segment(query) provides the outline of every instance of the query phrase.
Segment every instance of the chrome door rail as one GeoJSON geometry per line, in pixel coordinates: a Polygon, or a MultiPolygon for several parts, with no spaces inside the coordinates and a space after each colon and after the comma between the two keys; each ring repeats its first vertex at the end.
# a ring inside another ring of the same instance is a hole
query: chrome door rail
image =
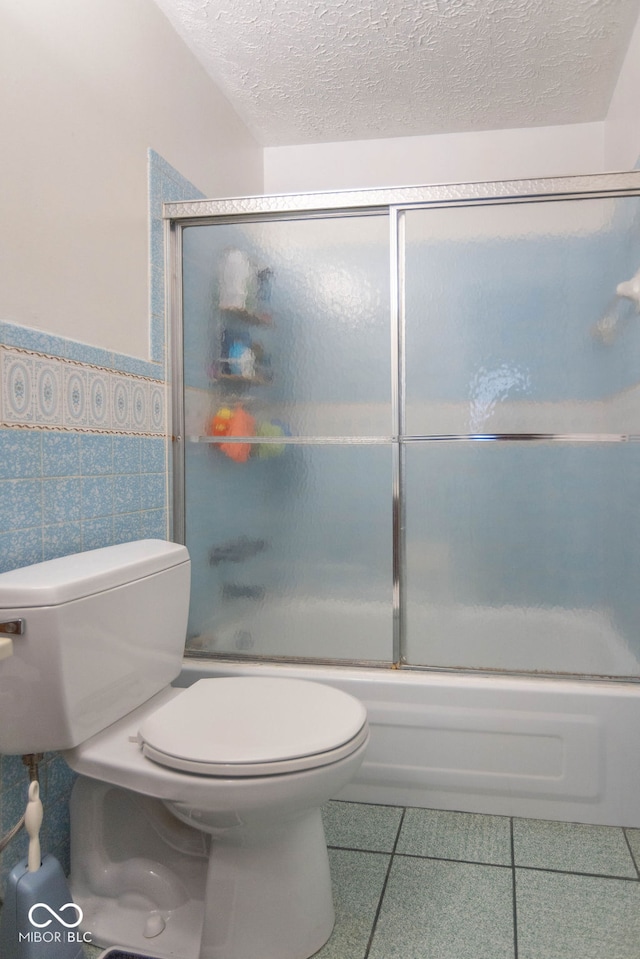
{"type": "Polygon", "coordinates": [[[635,442],[640,440],[640,434],[594,433],[514,433],[462,434],[442,434],[371,436],[281,436],[273,437],[263,436],[243,437],[187,436],[186,440],[193,443],[212,444],[283,445],[383,445],[414,444],[436,442],[545,442],[610,443],[635,442]]]}
{"type": "Polygon", "coordinates": [[[406,435],[399,438],[400,442],[406,444],[412,443],[435,442],[476,441],[483,442],[560,442],[583,443],[609,443],[632,442],[640,440],[640,434],[598,433],[490,433],[485,434],[441,434],[419,435],[406,435]]]}
{"type": "Polygon", "coordinates": [[[184,339],[182,273],[182,229],[169,220],[165,225],[165,301],[167,305],[168,319],[169,364],[168,369],[171,391],[170,408],[171,424],[170,430],[171,446],[170,455],[172,466],[170,478],[171,488],[170,501],[173,507],[170,511],[172,540],[183,545],[186,541],[185,531],[186,521],[184,426],[184,389],[183,356],[184,339]]]}
{"type": "Polygon", "coordinates": [[[406,400],[405,297],[405,217],[402,211],[391,207],[389,211],[390,241],[390,322],[391,344],[391,410],[394,435],[392,454],[392,662],[399,667],[403,659],[405,646],[405,628],[404,617],[406,584],[405,579],[406,560],[405,507],[405,461],[404,448],[398,440],[404,433],[406,400]]]}

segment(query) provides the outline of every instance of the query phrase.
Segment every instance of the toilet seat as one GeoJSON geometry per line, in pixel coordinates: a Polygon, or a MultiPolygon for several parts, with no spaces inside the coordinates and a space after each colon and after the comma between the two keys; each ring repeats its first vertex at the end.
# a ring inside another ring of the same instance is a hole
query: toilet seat
{"type": "Polygon", "coordinates": [[[312,768],[335,762],[355,751],[368,737],[365,706],[355,698],[334,688],[309,681],[266,677],[232,677],[200,680],[176,696],[144,719],[138,731],[138,738],[143,754],[155,763],[179,771],[226,778],[275,775],[312,768]]]}

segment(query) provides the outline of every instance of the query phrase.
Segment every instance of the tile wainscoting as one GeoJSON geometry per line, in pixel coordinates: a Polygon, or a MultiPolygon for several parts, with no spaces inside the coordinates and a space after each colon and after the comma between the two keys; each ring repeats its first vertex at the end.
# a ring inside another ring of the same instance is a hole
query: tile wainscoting
{"type": "MultiPolygon", "coordinates": [[[[11,324],[0,325],[0,572],[59,556],[144,537],[168,538],[167,413],[163,365],[123,357],[11,324]]],[[[39,770],[44,802],[43,847],[68,867],[68,799],[74,776],[59,755],[46,754],[39,770]]],[[[22,815],[27,799],[28,773],[19,756],[0,756],[0,836],[6,833],[22,815]]],[[[0,882],[26,851],[26,837],[24,832],[7,847],[0,865],[0,882]]]]}
{"type": "MultiPolygon", "coordinates": [[[[167,537],[167,491],[166,386],[162,377],[148,375],[159,369],[158,365],[132,360],[140,372],[136,373],[70,358],[61,353],[84,352],[81,343],[74,352],[67,341],[59,341],[57,355],[21,346],[0,344],[0,571],[66,554],[146,536],[167,537]]],[[[0,337],[28,342],[30,332],[36,341],[40,334],[1,324],[0,337]]]]}
{"type": "Polygon", "coordinates": [[[165,384],[157,380],[139,377],[26,350],[9,349],[0,345],[0,379],[2,383],[0,417],[2,427],[22,426],[69,430],[84,429],[99,431],[162,435],[166,433],[165,384]]]}

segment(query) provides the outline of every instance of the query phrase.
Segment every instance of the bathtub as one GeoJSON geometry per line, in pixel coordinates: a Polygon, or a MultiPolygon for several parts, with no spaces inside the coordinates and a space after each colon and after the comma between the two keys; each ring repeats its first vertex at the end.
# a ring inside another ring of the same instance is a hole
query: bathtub
{"type": "Polygon", "coordinates": [[[640,827],[640,683],[515,677],[449,671],[239,662],[186,658],[177,685],[188,685],[202,677],[245,675],[288,676],[326,683],[355,695],[367,705],[372,741],[358,777],[336,799],[611,825],[640,827]]]}
{"type": "MultiPolygon", "coordinates": [[[[437,604],[411,605],[407,611],[406,660],[431,666],[489,670],[564,673],[614,677],[640,676],[640,659],[631,652],[607,615],[597,610],[509,606],[491,607],[437,604]]],[[[392,658],[392,611],[389,603],[341,601],[334,599],[298,598],[263,602],[240,601],[232,607],[234,615],[199,636],[190,648],[217,655],[240,654],[258,657],[307,658],[318,660],[370,662],[374,665],[388,663],[392,658]]]]}

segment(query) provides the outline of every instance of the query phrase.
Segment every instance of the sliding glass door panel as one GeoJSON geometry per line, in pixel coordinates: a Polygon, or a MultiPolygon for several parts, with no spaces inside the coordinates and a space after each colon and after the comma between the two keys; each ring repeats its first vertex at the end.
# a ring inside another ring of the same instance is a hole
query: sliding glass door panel
{"type": "Polygon", "coordinates": [[[211,444],[187,443],[187,544],[194,564],[188,649],[194,652],[257,656],[386,662],[392,659],[392,551],[391,510],[392,452],[389,445],[287,445],[277,449],[255,447],[247,463],[236,463],[211,444]]]}
{"type": "Polygon", "coordinates": [[[640,643],[638,639],[640,562],[640,509],[636,492],[640,485],[640,443],[435,441],[408,445],[406,452],[406,658],[409,663],[432,666],[513,671],[635,676],[640,672],[640,643]]]}
{"type": "Polygon", "coordinates": [[[640,353],[634,329],[637,324],[637,304],[615,291],[640,269],[640,208],[638,198],[626,196],[419,210],[405,212],[406,382],[406,428],[408,435],[510,433],[624,433],[638,431],[638,401],[629,401],[628,391],[637,391],[640,353]]]}
{"type": "Polygon", "coordinates": [[[247,415],[238,427],[242,434],[255,431],[296,436],[390,436],[393,431],[391,409],[391,365],[389,353],[389,225],[387,214],[200,225],[183,230],[183,269],[185,416],[188,435],[202,435],[224,426],[223,418],[214,423],[217,412],[242,406],[247,415]]]}

